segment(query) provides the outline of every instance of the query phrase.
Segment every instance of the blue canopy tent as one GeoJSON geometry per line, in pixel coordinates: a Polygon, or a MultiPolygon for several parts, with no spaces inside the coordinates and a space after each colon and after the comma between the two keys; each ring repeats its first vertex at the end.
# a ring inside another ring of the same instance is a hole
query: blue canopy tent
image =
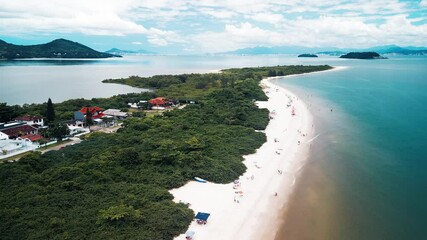
{"type": "Polygon", "coordinates": [[[197,221],[197,223],[202,224],[206,224],[208,217],[209,219],[210,213],[198,212],[195,217],[195,218],[197,221]]]}

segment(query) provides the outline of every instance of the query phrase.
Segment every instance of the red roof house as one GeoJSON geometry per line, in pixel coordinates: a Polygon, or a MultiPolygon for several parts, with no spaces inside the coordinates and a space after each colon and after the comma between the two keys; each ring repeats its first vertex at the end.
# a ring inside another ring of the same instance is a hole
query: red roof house
{"type": "Polygon", "coordinates": [[[105,115],[101,112],[105,109],[98,107],[94,106],[96,107],[84,107],[80,110],[81,114],[82,112],[85,116],[88,111],[91,113],[93,119],[100,118],[104,117],[105,115]]]}
{"type": "Polygon", "coordinates": [[[2,130],[0,131],[8,135],[10,139],[14,139],[25,135],[32,135],[37,133],[37,129],[29,125],[22,125],[14,127],[13,127],[2,130]]]}
{"type": "Polygon", "coordinates": [[[22,139],[28,139],[32,142],[33,142],[43,139],[43,137],[42,136],[37,134],[33,134],[33,135],[30,134],[28,135],[21,136],[22,139]]]}
{"type": "Polygon", "coordinates": [[[166,102],[165,98],[161,97],[157,97],[159,98],[156,98],[149,100],[149,103],[155,106],[162,106],[166,105],[167,102],[166,102]]]}

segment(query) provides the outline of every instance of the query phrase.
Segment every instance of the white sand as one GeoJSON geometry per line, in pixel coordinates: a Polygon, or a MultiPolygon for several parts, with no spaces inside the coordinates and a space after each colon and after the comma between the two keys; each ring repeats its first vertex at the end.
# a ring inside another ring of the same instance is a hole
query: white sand
{"type": "MultiPolygon", "coordinates": [[[[176,202],[183,201],[191,204],[190,208],[197,212],[207,212],[211,214],[206,225],[198,225],[194,220],[188,229],[196,232],[193,239],[206,240],[213,239],[217,240],[240,239],[274,239],[275,233],[280,224],[279,216],[281,208],[286,204],[301,170],[306,160],[311,140],[314,136],[314,130],[312,118],[305,104],[289,91],[279,86],[274,84],[274,77],[261,82],[269,98],[268,102],[257,102],[259,107],[269,109],[272,119],[266,129],[267,142],[253,154],[246,156],[244,163],[247,167],[246,173],[239,178],[241,185],[239,189],[233,189],[234,183],[226,184],[202,183],[192,181],[181,187],[170,191],[174,196],[176,202]],[[234,192],[243,191],[242,197],[234,192]],[[290,114],[295,107],[295,117],[290,114]],[[282,174],[278,174],[278,170],[282,170],[282,174]],[[287,107],[288,102],[291,106],[287,107]],[[304,138],[303,134],[307,134],[304,138]]],[[[184,239],[186,235],[182,234],[174,239],[184,239]]]]}

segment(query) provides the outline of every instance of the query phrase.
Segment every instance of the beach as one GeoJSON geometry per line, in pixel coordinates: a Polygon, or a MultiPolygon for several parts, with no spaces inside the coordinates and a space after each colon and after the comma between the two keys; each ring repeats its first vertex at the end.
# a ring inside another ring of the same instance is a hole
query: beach
{"type": "MultiPolygon", "coordinates": [[[[188,203],[190,208],[197,212],[211,213],[207,223],[200,225],[194,220],[187,230],[195,232],[194,239],[274,239],[277,230],[281,223],[280,217],[296,183],[309,153],[310,144],[315,138],[313,119],[306,105],[293,93],[275,84],[275,78],[269,78],[261,81],[261,85],[269,98],[268,101],[255,102],[261,108],[267,108],[270,112],[270,121],[265,131],[267,141],[253,154],[244,156],[244,163],[248,170],[238,179],[234,183],[226,184],[203,183],[195,181],[191,181],[179,188],[170,190],[174,197],[174,201],[188,203]]],[[[184,233],[174,239],[185,239],[184,233]]]]}

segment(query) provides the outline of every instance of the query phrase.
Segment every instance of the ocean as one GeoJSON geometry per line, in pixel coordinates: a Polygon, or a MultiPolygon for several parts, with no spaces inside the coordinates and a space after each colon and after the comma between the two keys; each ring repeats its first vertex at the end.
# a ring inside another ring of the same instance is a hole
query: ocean
{"type": "Polygon", "coordinates": [[[285,221],[276,239],[427,239],[427,106],[427,57],[392,57],[385,60],[346,60],[339,64],[348,67],[342,70],[284,78],[279,82],[294,91],[308,104],[314,117],[317,134],[321,134],[313,143],[308,163],[299,178],[296,190],[283,217],[285,221]]]}
{"type": "Polygon", "coordinates": [[[150,76],[158,74],[168,74],[204,72],[226,68],[282,65],[321,64],[347,67],[341,70],[282,78],[279,82],[296,93],[307,103],[314,117],[316,131],[319,136],[312,144],[310,157],[298,179],[296,189],[283,216],[285,222],[276,239],[427,239],[426,221],[427,217],[427,126],[427,57],[412,57],[392,56],[388,59],[376,60],[363,60],[341,59],[334,57],[304,58],[282,55],[265,56],[136,56],[105,60],[27,61],[0,61],[0,102],[6,102],[10,105],[45,101],[50,96],[55,103],[71,98],[107,97],[116,94],[142,91],[128,86],[100,83],[103,79],[125,77],[132,75],[150,76]]]}

